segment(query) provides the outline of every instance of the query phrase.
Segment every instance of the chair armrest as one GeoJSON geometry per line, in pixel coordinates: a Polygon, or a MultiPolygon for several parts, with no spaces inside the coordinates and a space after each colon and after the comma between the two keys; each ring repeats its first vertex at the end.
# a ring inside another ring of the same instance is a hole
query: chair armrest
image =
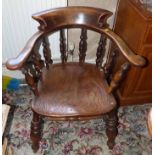
{"type": "Polygon", "coordinates": [[[132,64],[136,66],[142,67],[143,66],[146,64],[146,60],[141,56],[140,55],[136,55],[127,45],[120,37],[111,30],[108,28],[103,29],[105,28],[102,29],[102,30],[104,34],[105,34],[116,43],[116,44],[120,50],[121,52],[128,61],[132,64]]]}
{"type": "Polygon", "coordinates": [[[7,69],[12,70],[16,70],[21,69],[26,61],[29,57],[31,53],[33,50],[35,44],[40,37],[43,33],[42,31],[39,31],[37,32],[30,38],[25,46],[18,56],[15,58],[9,59],[6,63],[6,65],[7,69]]]}

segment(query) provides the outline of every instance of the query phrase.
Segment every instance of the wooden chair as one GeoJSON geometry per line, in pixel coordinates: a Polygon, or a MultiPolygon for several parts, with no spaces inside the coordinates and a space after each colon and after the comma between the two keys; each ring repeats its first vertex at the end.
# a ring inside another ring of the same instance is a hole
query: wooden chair
{"type": "Polygon", "coordinates": [[[133,53],[128,47],[122,39],[111,30],[106,22],[108,17],[113,14],[109,11],[97,8],[85,7],[63,7],[44,11],[33,15],[32,18],[40,23],[38,30],[30,39],[22,51],[16,58],[8,60],[6,64],[7,68],[11,70],[21,70],[25,76],[27,82],[33,92],[35,97],[32,103],[33,119],[31,125],[31,131],[32,147],[35,152],[39,149],[39,142],[41,139],[41,123],[42,117],[48,117],[57,120],[78,120],[91,119],[105,116],[106,127],[106,131],[108,138],[107,144],[111,150],[114,145],[115,138],[117,134],[117,118],[116,101],[113,95],[113,93],[117,88],[123,79],[130,65],[131,64],[139,67],[144,66],[145,62],[144,58],[133,53]],[[81,30],[79,49],[79,62],[67,62],[67,48],[64,30],[72,28],[80,28],[81,30]],[[87,48],[87,30],[90,30],[100,34],[101,36],[96,54],[96,64],[85,63],[85,60],[87,48]],[[60,43],[61,63],[53,64],[48,36],[56,32],[56,31],[60,31],[60,43]],[[116,44],[118,48],[108,58],[104,66],[102,64],[105,53],[106,38],[108,38],[116,44]],[[126,63],[122,64],[121,68],[113,76],[111,71],[113,67],[115,56],[119,51],[123,54],[127,61],[126,63]],[[42,59],[40,53],[38,52],[41,45],[43,46],[43,51],[44,59],[42,59]]]}

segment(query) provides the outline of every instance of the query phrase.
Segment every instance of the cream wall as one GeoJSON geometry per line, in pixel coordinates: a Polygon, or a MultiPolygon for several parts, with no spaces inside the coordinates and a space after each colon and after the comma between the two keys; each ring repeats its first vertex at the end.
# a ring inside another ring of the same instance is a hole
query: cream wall
{"type": "MultiPolygon", "coordinates": [[[[110,26],[111,29],[113,26],[115,14],[118,0],[68,0],[68,5],[71,6],[88,6],[100,8],[108,10],[112,12],[113,14],[108,20],[108,22],[110,26]]],[[[96,54],[96,51],[98,44],[100,36],[97,34],[93,32],[89,31],[88,34],[88,41],[87,39],[88,45],[87,52],[86,61],[95,63],[96,54]]],[[[74,43],[75,45],[74,57],[74,61],[77,60],[78,60],[79,45],[80,37],[80,30],[69,30],[68,37],[69,44],[70,43],[74,43]]],[[[107,44],[107,49],[108,47],[108,42],[107,44]]]]}

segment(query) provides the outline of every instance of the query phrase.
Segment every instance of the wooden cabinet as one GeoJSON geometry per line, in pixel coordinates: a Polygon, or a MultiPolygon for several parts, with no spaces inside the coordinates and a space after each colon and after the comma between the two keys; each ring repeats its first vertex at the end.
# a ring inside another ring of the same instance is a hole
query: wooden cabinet
{"type": "MultiPolygon", "coordinates": [[[[117,94],[121,105],[128,105],[137,104],[148,103],[152,102],[152,18],[151,11],[147,10],[146,6],[142,5],[141,5],[134,0],[120,0],[120,2],[118,6],[116,20],[114,28],[115,33],[116,33],[125,40],[125,41],[128,45],[134,52],[147,58],[148,62],[146,67],[142,69],[137,68],[135,67],[131,67],[125,80],[124,81],[123,85],[118,89],[117,94]]],[[[118,60],[116,64],[116,68],[117,68],[121,65],[124,60],[124,58],[120,55],[119,54],[118,59],[118,60]]],[[[115,45],[111,45],[111,51],[114,49],[115,45]]]]}

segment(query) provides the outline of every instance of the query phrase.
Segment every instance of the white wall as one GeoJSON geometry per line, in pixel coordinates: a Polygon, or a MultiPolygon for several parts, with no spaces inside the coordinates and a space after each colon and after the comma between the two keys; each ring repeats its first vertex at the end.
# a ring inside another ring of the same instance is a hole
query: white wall
{"type": "MultiPolygon", "coordinates": [[[[41,11],[55,7],[66,6],[67,6],[67,1],[65,0],[3,0],[2,21],[3,21],[2,25],[3,29],[3,34],[2,38],[3,42],[2,51],[2,60],[4,64],[8,58],[12,58],[18,55],[18,54],[25,45],[27,41],[37,30],[38,23],[31,18],[32,14],[41,11]]],[[[3,64],[3,75],[8,75],[19,78],[24,77],[19,73],[21,72],[11,72],[6,69],[3,64]]],[[[58,47],[52,46],[53,52],[52,50],[53,56],[55,58],[59,57],[58,47]]],[[[59,41],[58,34],[56,34],[53,38],[49,38],[53,45],[54,45],[59,41]]]]}

